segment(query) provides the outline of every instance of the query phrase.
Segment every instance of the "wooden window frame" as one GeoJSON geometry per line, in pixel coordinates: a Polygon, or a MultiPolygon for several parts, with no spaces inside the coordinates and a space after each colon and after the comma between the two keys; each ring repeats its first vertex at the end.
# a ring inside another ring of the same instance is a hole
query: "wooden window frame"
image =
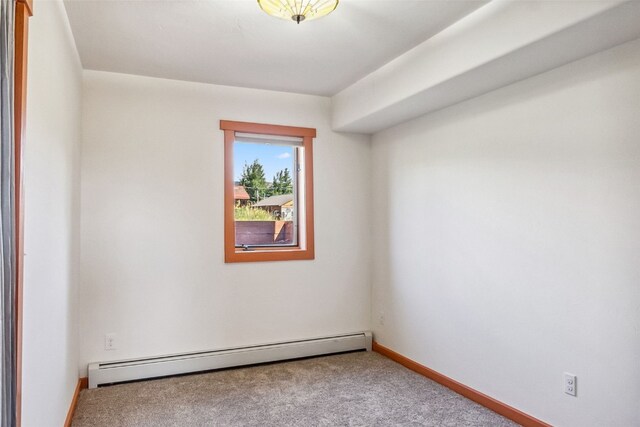
{"type": "Polygon", "coordinates": [[[316,129],[309,128],[220,120],[220,129],[224,131],[224,235],[225,263],[301,260],[311,260],[315,259],[314,242],[314,209],[313,186],[313,140],[316,136],[316,129]],[[236,248],[235,222],[234,215],[234,144],[236,132],[275,136],[298,137],[303,139],[305,180],[304,185],[305,202],[304,206],[305,232],[304,246],[298,246],[259,248],[248,251],[236,248]]]}

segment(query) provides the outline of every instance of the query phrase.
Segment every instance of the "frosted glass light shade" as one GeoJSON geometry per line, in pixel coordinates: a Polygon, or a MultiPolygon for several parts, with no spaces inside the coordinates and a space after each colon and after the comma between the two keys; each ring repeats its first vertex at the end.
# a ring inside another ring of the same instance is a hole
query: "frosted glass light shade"
{"type": "Polygon", "coordinates": [[[313,20],[325,16],[335,10],[340,0],[257,0],[263,11],[272,16],[288,20],[292,20],[299,23],[305,20],[313,20]]]}

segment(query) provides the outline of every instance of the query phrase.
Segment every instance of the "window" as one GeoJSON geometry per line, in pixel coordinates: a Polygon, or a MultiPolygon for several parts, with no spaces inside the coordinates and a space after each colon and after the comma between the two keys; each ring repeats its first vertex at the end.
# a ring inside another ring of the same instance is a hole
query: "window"
{"type": "Polygon", "coordinates": [[[222,120],[219,127],[224,131],[225,155],[225,214],[225,262],[246,262],[314,259],[313,178],[312,142],[316,134],[316,129],[227,121],[222,120]]]}

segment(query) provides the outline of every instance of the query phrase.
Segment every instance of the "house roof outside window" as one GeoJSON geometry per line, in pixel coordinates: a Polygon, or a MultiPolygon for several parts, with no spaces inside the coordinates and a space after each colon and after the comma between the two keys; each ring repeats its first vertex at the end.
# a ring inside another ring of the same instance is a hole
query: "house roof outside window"
{"type": "Polygon", "coordinates": [[[286,194],[282,195],[277,195],[266,198],[254,204],[253,206],[257,207],[278,206],[282,206],[293,201],[293,194],[286,194]]]}
{"type": "Polygon", "coordinates": [[[243,185],[242,187],[240,184],[239,186],[234,186],[234,199],[237,200],[248,200],[251,198],[250,197],[243,185]]]}

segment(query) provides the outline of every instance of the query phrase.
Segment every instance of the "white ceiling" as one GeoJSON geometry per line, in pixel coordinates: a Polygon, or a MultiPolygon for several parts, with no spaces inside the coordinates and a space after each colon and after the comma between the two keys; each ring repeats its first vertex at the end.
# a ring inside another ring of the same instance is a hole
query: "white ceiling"
{"type": "Polygon", "coordinates": [[[204,1],[150,0],[67,0],[65,4],[76,43],[84,68],[173,79],[330,96],[336,93],[480,7],[488,1],[438,0],[342,0],[336,11],[322,19],[297,24],[270,17],[260,10],[256,0],[208,0],[204,1]]]}

